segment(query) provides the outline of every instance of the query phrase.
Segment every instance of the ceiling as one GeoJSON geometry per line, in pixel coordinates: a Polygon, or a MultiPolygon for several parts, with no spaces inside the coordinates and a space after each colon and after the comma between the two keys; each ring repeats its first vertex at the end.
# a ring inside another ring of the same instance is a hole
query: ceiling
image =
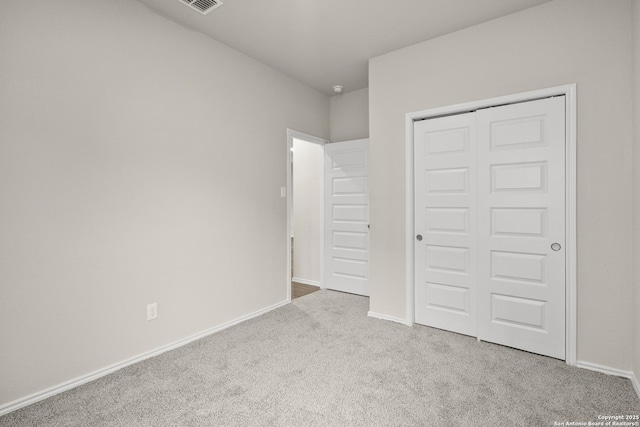
{"type": "Polygon", "coordinates": [[[138,0],[162,15],[185,26],[199,31],[329,95],[333,95],[333,85],[343,85],[346,92],[368,87],[368,59],[413,44],[541,4],[550,0],[397,0],[393,1],[371,0],[224,0],[224,5],[205,16],[186,6],[179,0],[138,0]]]}

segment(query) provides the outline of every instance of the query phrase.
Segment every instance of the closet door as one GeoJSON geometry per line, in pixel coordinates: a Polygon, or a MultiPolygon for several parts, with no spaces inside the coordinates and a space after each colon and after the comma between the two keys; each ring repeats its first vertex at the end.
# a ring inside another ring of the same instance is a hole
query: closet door
{"type": "Polygon", "coordinates": [[[474,336],[476,335],[476,261],[475,200],[476,196],[475,181],[475,117],[472,113],[416,122],[414,126],[415,214],[415,322],[422,324],[474,336]]]}
{"type": "Polygon", "coordinates": [[[565,111],[564,96],[478,110],[474,112],[420,121],[414,124],[415,242],[415,322],[473,336],[484,340],[561,359],[565,358],[565,111]]]}
{"type": "Polygon", "coordinates": [[[478,179],[477,218],[478,284],[478,338],[559,359],[565,359],[565,101],[563,96],[534,101],[492,108],[477,111],[477,155],[478,179]]]}

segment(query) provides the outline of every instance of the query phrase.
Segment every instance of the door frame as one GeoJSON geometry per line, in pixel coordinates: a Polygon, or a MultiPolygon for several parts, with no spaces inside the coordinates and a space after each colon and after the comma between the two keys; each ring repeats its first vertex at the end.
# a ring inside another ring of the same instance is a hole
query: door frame
{"type": "Polygon", "coordinates": [[[291,284],[292,280],[291,263],[292,252],[291,241],[291,232],[293,216],[293,199],[292,186],[293,182],[292,169],[292,163],[293,159],[292,155],[293,143],[293,139],[296,139],[320,145],[322,147],[323,161],[321,162],[320,205],[320,220],[321,224],[320,229],[320,288],[324,290],[324,190],[324,147],[329,141],[315,136],[291,129],[287,127],[286,164],[287,175],[286,188],[287,220],[286,232],[287,264],[286,278],[287,290],[287,302],[291,302],[291,284]]]}
{"type": "Polygon", "coordinates": [[[565,323],[565,360],[568,365],[575,366],[577,361],[576,349],[577,345],[577,238],[576,218],[577,216],[576,191],[577,176],[576,171],[577,134],[576,93],[576,83],[469,102],[408,113],[405,115],[406,185],[406,217],[405,221],[406,267],[406,323],[413,326],[415,319],[415,264],[414,237],[415,233],[414,214],[415,205],[414,178],[414,138],[413,125],[415,121],[474,111],[478,109],[523,102],[555,96],[565,95],[565,190],[566,212],[565,220],[566,232],[565,272],[566,294],[565,323]]]}

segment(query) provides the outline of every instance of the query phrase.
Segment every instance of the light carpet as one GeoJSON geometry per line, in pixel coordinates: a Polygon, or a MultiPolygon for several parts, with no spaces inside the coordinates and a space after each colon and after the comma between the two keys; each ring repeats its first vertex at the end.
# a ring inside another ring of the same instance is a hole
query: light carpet
{"type": "Polygon", "coordinates": [[[95,381],[19,410],[0,418],[0,426],[551,426],[556,422],[597,422],[599,415],[640,414],[640,402],[629,380],[568,366],[561,361],[483,342],[473,338],[422,326],[409,327],[367,317],[368,298],[323,290],[298,299],[291,304],[180,348],[128,367],[95,381]]]}

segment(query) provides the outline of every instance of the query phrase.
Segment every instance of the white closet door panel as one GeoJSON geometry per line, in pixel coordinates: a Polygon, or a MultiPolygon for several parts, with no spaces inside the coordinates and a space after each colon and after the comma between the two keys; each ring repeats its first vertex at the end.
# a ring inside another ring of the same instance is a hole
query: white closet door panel
{"type": "Polygon", "coordinates": [[[565,355],[565,140],[564,96],[477,111],[477,130],[478,186],[480,195],[477,200],[478,252],[478,335],[480,339],[562,359],[565,355]],[[550,248],[555,242],[560,246],[557,252],[550,248]]]}
{"type": "Polygon", "coordinates": [[[415,231],[423,240],[415,239],[416,269],[416,297],[415,304],[416,322],[469,335],[476,334],[475,231],[475,147],[473,143],[475,136],[475,117],[471,113],[414,123],[415,146],[415,231]]]}
{"type": "Polygon", "coordinates": [[[486,109],[470,113],[421,121],[414,124],[415,231],[423,240],[415,240],[415,322],[478,337],[484,340],[562,359],[565,355],[565,136],[564,96],[486,109]]]}

